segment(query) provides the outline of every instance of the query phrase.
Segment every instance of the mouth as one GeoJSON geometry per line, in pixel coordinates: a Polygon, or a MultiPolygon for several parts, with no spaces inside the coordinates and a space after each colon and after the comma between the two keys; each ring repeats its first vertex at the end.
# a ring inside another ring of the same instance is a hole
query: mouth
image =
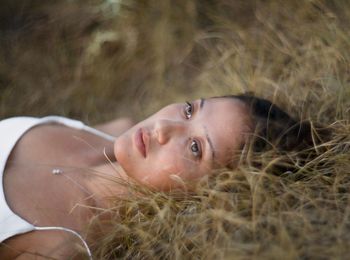
{"type": "Polygon", "coordinates": [[[146,158],[146,147],[144,137],[144,133],[141,127],[136,133],[134,137],[135,145],[138,150],[143,157],[146,158]]]}

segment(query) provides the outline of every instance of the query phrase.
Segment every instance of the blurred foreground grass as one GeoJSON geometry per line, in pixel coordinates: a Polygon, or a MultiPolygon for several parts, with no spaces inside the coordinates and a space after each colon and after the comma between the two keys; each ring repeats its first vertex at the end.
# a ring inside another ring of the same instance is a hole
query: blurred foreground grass
{"type": "Polygon", "coordinates": [[[204,187],[195,200],[175,201],[157,197],[152,200],[129,203],[125,220],[115,222],[117,233],[112,234],[99,244],[99,258],[117,257],[193,259],[231,258],[236,259],[300,259],[346,259],[350,258],[349,155],[348,151],[350,88],[350,2],[345,0],[324,1],[238,0],[197,1],[193,0],[151,0],[147,1],[67,0],[2,0],[0,11],[0,118],[18,115],[36,115],[57,114],[81,119],[91,124],[122,116],[131,116],[139,120],[168,103],[200,97],[252,91],[279,104],[292,114],[304,118],[310,118],[328,125],[336,122],[341,126],[335,140],[342,140],[326,154],[320,157],[319,161],[330,162],[326,172],[307,169],[309,176],[305,181],[270,176],[261,171],[237,170],[234,175],[222,174],[211,187],[204,187]],[[103,243],[118,236],[113,248],[103,243]],[[142,211],[143,202],[148,210],[142,211]]]}

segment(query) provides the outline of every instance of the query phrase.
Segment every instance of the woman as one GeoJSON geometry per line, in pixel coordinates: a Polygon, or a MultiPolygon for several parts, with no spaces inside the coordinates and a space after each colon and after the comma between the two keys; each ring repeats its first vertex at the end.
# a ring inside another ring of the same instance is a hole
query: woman
{"type": "Polygon", "coordinates": [[[93,215],[91,208],[105,208],[109,206],[109,196],[127,196],[127,187],[110,180],[117,178],[127,182],[134,182],[152,189],[165,191],[187,188],[190,183],[208,174],[214,169],[227,167],[232,168],[236,167],[243,147],[251,146],[255,151],[260,152],[269,149],[270,145],[279,151],[288,151],[305,149],[314,145],[320,140],[312,138],[311,124],[300,123],[268,101],[247,95],[229,96],[197,100],[180,104],[171,104],[133,127],[128,120],[117,120],[91,129],[80,122],[61,117],[31,118],[12,118],[0,122],[1,145],[0,162],[3,184],[0,190],[0,242],[3,242],[0,251],[1,259],[12,259],[16,257],[27,259],[31,256],[47,256],[60,259],[67,258],[74,253],[74,247],[67,243],[74,236],[80,239],[90,254],[88,246],[83,239],[83,230],[93,215]]]}

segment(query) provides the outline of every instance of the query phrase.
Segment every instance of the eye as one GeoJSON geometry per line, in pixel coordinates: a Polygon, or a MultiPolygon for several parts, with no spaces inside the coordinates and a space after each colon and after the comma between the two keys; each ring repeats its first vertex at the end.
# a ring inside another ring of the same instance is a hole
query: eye
{"type": "Polygon", "coordinates": [[[191,152],[196,158],[200,159],[202,157],[202,153],[201,149],[200,144],[197,140],[192,140],[190,144],[190,148],[191,152]]]}
{"type": "Polygon", "coordinates": [[[188,102],[186,102],[184,112],[186,119],[190,119],[192,117],[193,111],[193,107],[192,103],[188,102]]]}

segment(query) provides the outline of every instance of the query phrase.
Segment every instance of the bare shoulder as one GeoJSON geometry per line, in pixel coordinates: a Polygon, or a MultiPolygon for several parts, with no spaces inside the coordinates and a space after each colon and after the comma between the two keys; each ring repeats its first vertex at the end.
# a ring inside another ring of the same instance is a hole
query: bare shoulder
{"type": "Polygon", "coordinates": [[[135,123],[134,120],[128,117],[122,117],[124,118],[120,118],[110,121],[94,126],[97,129],[111,135],[116,137],[120,135],[124,132],[131,128],[135,123]]]}
{"type": "Polygon", "coordinates": [[[6,260],[15,259],[24,259],[28,260],[33,259],[72,259],[76,255],[78,246],[81,248],[79,240],[71,235],[60,231],[36,231],[28,233],[17,236],[5,241],[0,247],[0,259],[6,260]]]}

